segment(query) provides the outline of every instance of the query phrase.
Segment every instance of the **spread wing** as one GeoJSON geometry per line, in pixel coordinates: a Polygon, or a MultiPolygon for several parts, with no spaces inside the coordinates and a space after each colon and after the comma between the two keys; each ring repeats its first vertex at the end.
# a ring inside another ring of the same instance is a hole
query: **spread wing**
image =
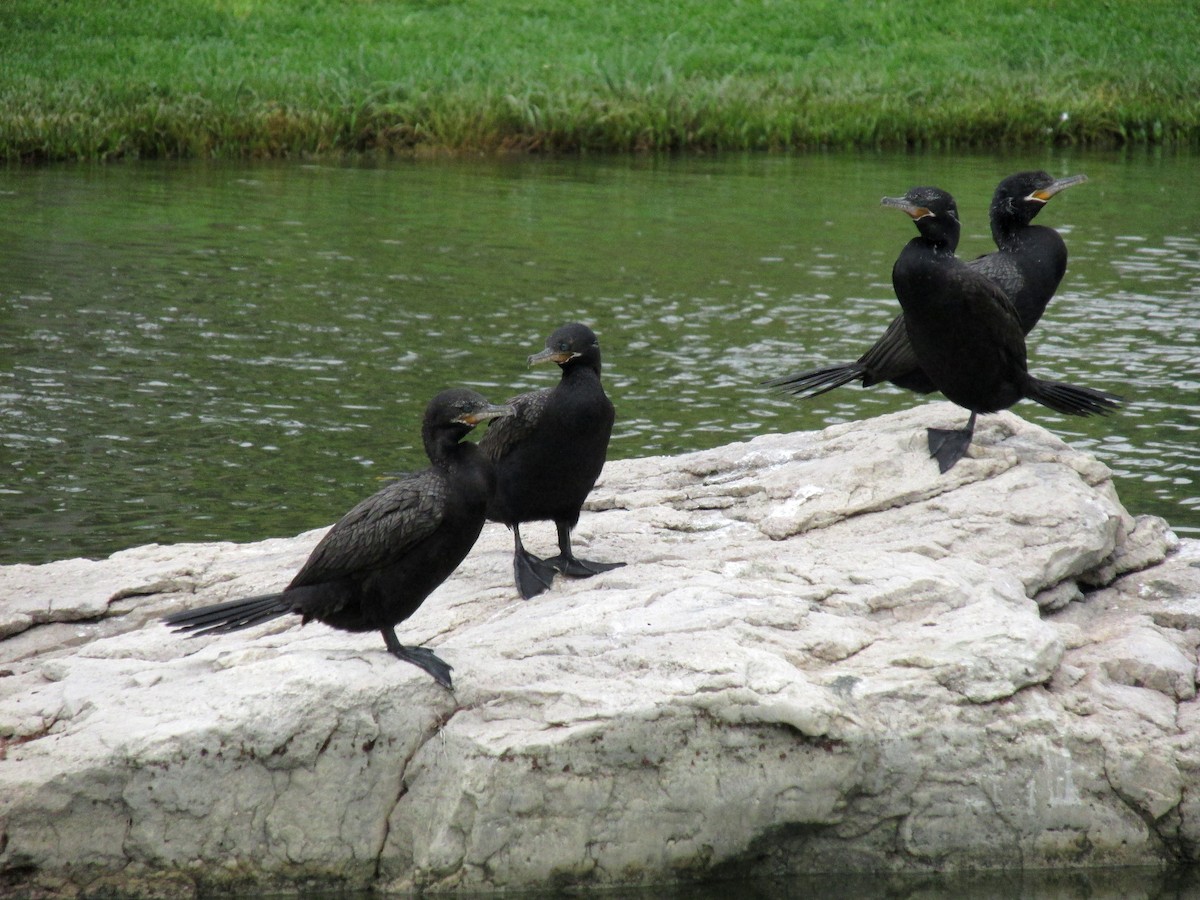
{"type": "Polygon", "coordinates": [[[902,314],[894,318],[883,335],[858,361],[869,373],[880,379],[885,379],[898,374],[902,375],[920,367],[919,363],[909,341],[904,318],[902,314]]]}
{"type": "Polygon", "coordinates": [[[442,521],[447,489],[445,480],[432,468],[419,473],[406,475],[359,503],[337,522],[316,547],[288,587],[296,587],[326,582],[384,565],[398,558],[434,532],[442,521]]]}
{"type": "Polygon", "coordinates": [[[481,451],[494,462],[498,462],[506,456],[534,430],[550,398],[552,387],[520,394],[506,402],[515,409],[513,414],[493,419],[478,445],[481,451]]]}

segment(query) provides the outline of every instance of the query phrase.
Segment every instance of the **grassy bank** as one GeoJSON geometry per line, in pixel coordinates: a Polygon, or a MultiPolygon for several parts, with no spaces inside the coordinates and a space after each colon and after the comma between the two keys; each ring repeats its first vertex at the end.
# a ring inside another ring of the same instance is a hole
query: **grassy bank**
{"type": "Polygon", "coordinates": [[[0,156],[8,160],[277,156],[371,150],[406,151],[757,149],[926,146],[1200,144],[1200,8],[1191,0],[1060,0],[1054,3],[960,0],[933,3],[764,0],[743,3],[545,0],[227,0],[3,0],[0,13],[0,156]]]}

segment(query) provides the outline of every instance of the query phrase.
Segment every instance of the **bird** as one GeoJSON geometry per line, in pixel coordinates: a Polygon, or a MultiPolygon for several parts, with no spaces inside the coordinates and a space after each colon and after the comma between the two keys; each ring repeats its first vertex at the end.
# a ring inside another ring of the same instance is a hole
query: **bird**
{"type": "Polygon", "coordinates": [[[571,547],[571,532],[579,520],[581,508],[602,470],[615,418],[614,407],[601,385],[601,346],[591,327],[572,322],[555,329],[546,339],[544,349],[528,357],[528,365],[554,361],[561,369],[561,379],[555,387],[522,393],[507,401],[515,414],[492,422],[479,442],[480,449],[495,463],[497,486],[487,509],[487,518],[508,525],[514,536],[514,578],[521,596],[527,600],[549,588],[556,571],[571,577],[587,577],[625,565],[621,562],[598,562],[576,558],[571,547]],[[522,523],[551,519],[556,525],[559,555],[542,560],[524,548],[519,530],[522,523]]]}
{"type": "Polygon", "coordinates": [[[488,499],[495,486],[494,466],[475,444],[463,439],[478,423],[513,414],[512,406],[494,405],[474,390],[454,388],[437,393],[426,406],[421,430],[424,448],[431,465],[420,472],[403,475],[353,507],[326,533],[289,584],[279,593],[265,594],[176,613],[164,618],[167,625],[196,636],[234,632],[288,614],[299,614],[303,625],[312,619],[349,632],[380,631],[389,653],[426,671],[442,686],[452,690],[451,667],[426,647],[401,645],[393,628],[413,614],[432,591],[451,575],[472,548],[484,525],[488,499]]]}
{"type": "MultiPolygon", "coordinates": [[[[1016,310],[1024,334],[1028,335],[1038,322],[1062,280],[1069,256],[1063,238],[1052,228],[1030,224],[1051,198],[1068,188],[1087,181],[1086,175],[1079,174],[1057,179],[1043,171],[1022,171],[1002,179],[995,190],[989,209],[991,232],[998,249],[966,262],[1004,289],[1016,310]]],[[[810,399],[856,380],[866,388],[885,381],[917,393],[928,394],[937,389],[926,373],[922,371],[909,342],[902,314],[894,319],[884,333],[856,362],[819,368],[770,380],[765,383],[810,399]]]]}
{"type": "Polygon", "coordinates": [[[1024,171],[1001,180],[994,193],[989,210],[991,233],[998,250],[969,261],[967,265],[983,274],[1006,292],[1017,313],[1023,333],[1027,336],[1037,324],[1062,280],[1067,266],[1068,252],[1062,237],[1055,229],[1045,226],[1033,225],[1032,221],[1051,199],[1064,190],[1087,181],[1086,175],[1079,174],[1056,179],[1044,171],[1024,171]]]}
{"type": "Polygon", "coordinates": [[[977,414],[1005,410],[1021,399],[1030,399],[1061,413],[1084,416],[1107,414],[1119,406],[1122,398],[1106,392],[1036,378],[1028,372],[1025,340],[1018,312],[1003,288],[953,254],[961,227],[955,202],[950,194],[935,187],[915,187],[901,197],[883,197],[881,205],[903,211],[912,218],[919,232],[903,249],[892,268],[893,287],[902,308],[907,337],[923,371],[946,398],[971,412],[965,429],[928,429],[929,454],[936,459],[943,474],[965,455],[971,441],[977,414]]]}

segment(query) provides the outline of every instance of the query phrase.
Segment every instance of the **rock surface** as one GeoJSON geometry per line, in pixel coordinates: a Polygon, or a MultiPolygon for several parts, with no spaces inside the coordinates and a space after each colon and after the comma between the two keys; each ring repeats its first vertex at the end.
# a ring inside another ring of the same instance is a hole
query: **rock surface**
{"type": "MultiPolygon", "coordinates": [[[[1195,686],[1200,624],[1200,542],[1178,541],[1160,519],[1131,517],[1119,503],[1105,466],[1010,413],[982,418],[972,456],[941,477],[924,451],[924,427],[958,421],[958,409],[937,404],[813,433],[771,435],[691,455],[610,463],[576,532],[580,554],[630,565],[521,602],[512,584],[510,535],[491,524],[464,564],[398,632],[403,643],[427,643],[456,668],[453,694],[385,653],[379,635],[351,635],[286,619],[223,638],[181,639],[157,622],[166,612],[282,587],[322,533],[252,544],[145,546],[105,559],[0,568],[0,885],[48,892],[182,892],[235,885],[330,883],[384,890],[518,887],[699,878],[738,871],[795,872],[1131,865],[1195,859],[1200,842],[1200,712],[1195,686]]],[[[551,549],[549,524],[524,529],[531,550],[551,549]]]]}

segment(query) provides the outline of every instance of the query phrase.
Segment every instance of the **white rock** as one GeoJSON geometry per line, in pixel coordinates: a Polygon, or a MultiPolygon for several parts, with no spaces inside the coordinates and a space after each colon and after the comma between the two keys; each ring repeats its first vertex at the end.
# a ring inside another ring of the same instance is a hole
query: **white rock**
{"type": "MultiPolygon", "coordinates": [[[[1154,519],[1134,519],[1119,505],[1105,466],[1009,413],[982,418],[971,457],[942,477],[924,450],[924,428],[960,420],[957,408],[935,404],[818,433],[772,435],[699,453],[610,463],[575,534],[580,554],[630,565],[588,580],[560,580],[551,592],[524,603],[514,593],[508,532],[491,524],[462,566],[399,631],[402,642],[428,644],[455,667],[453,694],[386,654],[379,635],[354,635],[285,620],[222,638],[180,639],[158,622],[163,613],[284,586],[322,532],[258,543],[137,547],[104,560],[0,568],[0,878],[31,889],[133,892],[298,882],[395,889],[504,888],[696,878],[753,861],[759,872],[1131,865],[1188,857],[1200,843],[1200,746],[1195,685],[1200,550],[1154,519]]],[[[553,547],[549,524],[523,529],[534,553],[553,547]]]]}

